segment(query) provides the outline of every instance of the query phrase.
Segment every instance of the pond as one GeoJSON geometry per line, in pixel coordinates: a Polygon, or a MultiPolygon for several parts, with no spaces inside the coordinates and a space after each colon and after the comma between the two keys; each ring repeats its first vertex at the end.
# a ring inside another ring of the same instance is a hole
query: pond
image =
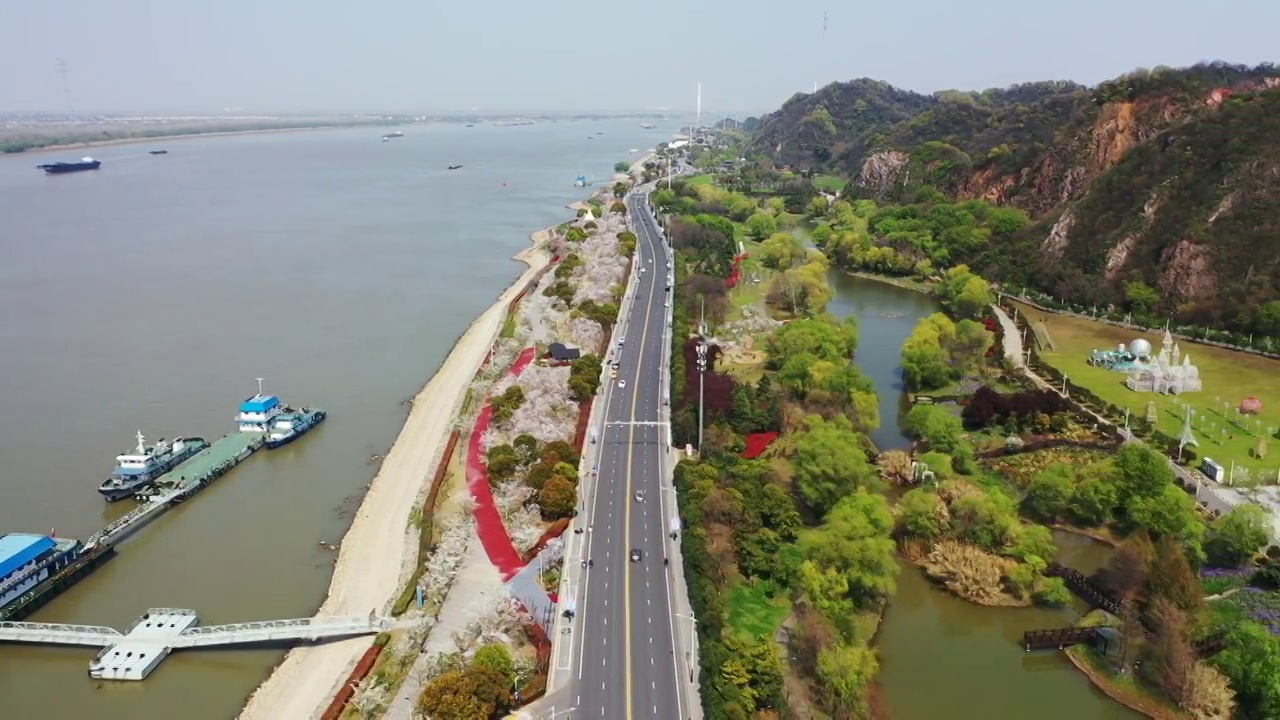
{"type": "MultiPolygon", "coordinates": [[[[1089,609],[1081,605],[1060,609],[1032,608],[989,608],[971,604],[933,586],[918,568],[904,562],[895,593],[876,639],[881,663],[879,678],[885,700],[895,720],[1007,718],[1126,720],[1143,717],[1106,697],[1060,653],[1053,651],[1024,652],[1018,643],[1026,630],[1069,626],[1089,609]]],[[[899,362],[901,346],[919,320],[940,308],[936,301],[925,294],[876,280],[856,277],[833,271],[829,278],[836,295],[827,309],[838,317],[857,316],[860,329],[856,362],[874,383],[880,398],[881,428],[871,436],[879,449],[905,448],[911,443],[899,424],[906,407],[899,362]]],[[[1105,564],[1110,549],[1094,540],[1070,533],[1055,532],[1059,562],[1088,573],[1105,564]]]]}
{"type": "Polygon", "coordinates": [[[871,439],[880,450],[908,448],[912,440],[901,430],[900,419],[907,409],[905,391],[901,377],[900,358],[902,345],[920,319],[940,310],[940,306],[935,299],[925,294],[880,281],[853,276],[833,270],[827,276],[835,294],[827,310],[838,318],[856,317],[859,325],[859,340],[855,360],[864,373],[874,382],[880,401],[880,428],[871,434],[871,439]]]}

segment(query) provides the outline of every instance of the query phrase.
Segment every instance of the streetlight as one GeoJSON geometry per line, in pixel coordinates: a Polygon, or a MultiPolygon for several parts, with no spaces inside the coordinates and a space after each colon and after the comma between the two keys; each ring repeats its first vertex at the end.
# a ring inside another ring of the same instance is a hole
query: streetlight
{"type": "Polygon", "coordinates": [[[705,378],[707,345],[704,338],[701,338],[696,346],[697,356],[697,367],[699,374],[699,402],[698,421],[699,425],[698,432],[698,448],[700,453],[703,445],[704,421],[704,400],[705,378]]]}
{"type": "Polygon", "coordinates": [[[686,661],[689,673],[689,682],[694,684],[696,676],[695,672],[697,635],[696,630],[696,620],[691,609],[689,616],[677,613],[673,615],[678,618],[687,619],[690,623],[690,648],[686,653],[686,661]]]}

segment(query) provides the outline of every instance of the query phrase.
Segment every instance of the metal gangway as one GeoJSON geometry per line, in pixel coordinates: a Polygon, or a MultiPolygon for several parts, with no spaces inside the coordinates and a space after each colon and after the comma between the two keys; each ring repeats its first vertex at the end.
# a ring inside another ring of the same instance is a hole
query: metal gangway
{"type": "Polygon", "coordinates": [[[98,626],[48,623],[6,622],[0,622],[0,643],[21,643],[102,647],[113,645],[124,639],[124,634],[114,628],[98,626]]]}
{"type": "Polygon", "coordinates": [[[372,615],[366,616],[335,616],[298,619],[264,621],[189,628],[170,641],[171,648],[195,648],[296,640],[313,641],[382,632],[390,627],[391,620],[372,615]]]}
{"type": "Polygon", "coordinates": [[[324,616],[309,618],[252,622],[199,627],[195,612],[190,609],[150,609],[124,633],[109,627],[50,623],[0,622],[0,642],[98,647],[102,649],[90,666],[90,677],[108,680],[144,680],[172,650],[301,641],[311,642],[379,633],[394,627],[394,620],[376,615],[375,611],[366,616],[324,616]]]}

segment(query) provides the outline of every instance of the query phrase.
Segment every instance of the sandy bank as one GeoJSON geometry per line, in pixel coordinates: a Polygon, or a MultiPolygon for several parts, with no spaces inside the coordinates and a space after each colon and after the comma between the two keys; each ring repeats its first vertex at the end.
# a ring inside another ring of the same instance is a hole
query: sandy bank
{"type": "MultiPolygon", "coordinates": [[[[317,615],[367,614],[371,611],[388,612],[416,559],[418,541],[408,515],[428,483],[449,436],[451,422],[484,358],[500,332],[508,303],[551,257],[542,245],[552,235],[546,229],[530,236],[533,245],[514,257],[528,265],[527,271],[469,326],[433,377],[413,400],[412,410],[362,502],[342,543],[327,598],[317,615]]],[[[317,717],[373,639],[361,638],[321,646],[294,648],[251,697],[239,717],[245,720],[300,720],[317,717]]]]}
{"type": "Polygon", "coordinates": [[[134,137],[50,145],[37,148],[31,148],[15,154],[30,155],[53,152],[65,152],[69,150],[148,143],[153,145],[168,144],[176,141],[203,138],[230,136],[289,133],[356,128],[367,128],[372,130],[385,129],[390,126],[366,124],[330,124],[323,125],[276,128],[251,128],[242,130],[177,132],[173,134],[145,137],[134,137]]]}

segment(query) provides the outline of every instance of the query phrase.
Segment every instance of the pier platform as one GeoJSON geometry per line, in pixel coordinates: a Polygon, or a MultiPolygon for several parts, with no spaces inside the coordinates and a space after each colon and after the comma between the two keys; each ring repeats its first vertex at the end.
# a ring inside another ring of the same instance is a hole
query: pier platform
{"type": "Polygon", "coordinates": [[[199,492],[265,445],[263,433],[249,432],[236,432],[224,436],[159,479],[150,494],[140,497],[141,504],[131,512],[119,518],[87,540],[86,547],[117,544],[147,525],[174,505],[182,502],[199,492]]]}
{"type": "Polygon", "coordinates": [[[102,648],[90,665],[88,674],[95,679],[119,681],[142,681],[174,650],[241,645],[293,643],[300,641],[319,641],[374,634],[390,629],[394,621],[371,612],[368,616],[338,616],[266,621],[199,627],[195,610],[159,608],[149,610],[124,633],[109,627],[42,623],[0,622],[0,642],[95,647],[102,648]]]}

